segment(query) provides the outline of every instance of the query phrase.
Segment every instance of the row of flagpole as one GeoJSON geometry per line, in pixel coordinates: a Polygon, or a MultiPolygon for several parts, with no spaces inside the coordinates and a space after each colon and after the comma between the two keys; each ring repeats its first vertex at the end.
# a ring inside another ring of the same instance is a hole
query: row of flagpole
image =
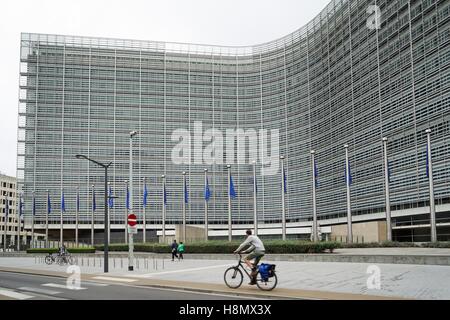
{"type": "MultiPolygon", "coordinates": [[[[431,143],[431,130],[427,130],[427,144],[426,171],[429,181],[431,239],[434,243],[437,239],[434,197],[431,143]]],[[[351,188],[353,181],[349,156],[349,146],[344,144],[345,154],[345,173],[347,204],[347,242],[351,243],[353,238],[352,223],[351,194],[351,188]]],[[[387,239],[392,241],[392,234],[389,184],[391,175],[387,151],[388,138],[383,138],[383,142],[385,189],[387,232],[387,239]]],[[[313,210],[313,217],[312,232],[314,241],[319,240],[317,232],[318,222],[317,204],[318,172],[315,151],[311,151],[312,190],[313,210]]],[[[281,184],[282,190],[281,219],[282,239],[286,241],[286,209],[287,179],[285,165],[285,157],[281,155],[281,184]]],[[[228,175],[228,240],[232,241],[232,200],[237,197],[231,172],[231,165],[227,165],[228,175]]],[[[212,194],[210,189],[207,169],[204,169],[204,215],[205,231],[204,238],[208,241],[208,204],[212,194]]],[[[162,239],[165,243],[166,229],[166,211],[167,201],[166,176],[162,174],[162,239]]],[[[186,172],[182,172],[184,194],[182,211],[183,229],[183,239],[186,240],[186,208],[189,202],[188,190],[186,178],[186,172]]],[[[254,161],[253,165],[254,225],[254,232],[258,235],[257,195],[256,164],[254,161]]],[[[143,178],[143,240],[146,241],[146,212],[148,192],[146,178],[143,178]]],[[[92,184],[91,236],[91,243],[94,244],[94,214],[96,209],[95,188],[92,184]]],[[[66,210],[64,195],[64,190],[62,188],[60,220],[60,240],[63,244],[63,214],[66,210]]],[[[78,246],[78,233],[80,202],[79,188],[77,188],[76,223],[75,241],[78,246]]],[[[49,190],[47,190],[46,238],[48,242],[48,219],[51,212],[51,204],[49,190]]],[[[126,180],[126,215],[131,209],[129,183],[126,180]]],[[[34,244],[34,217],[36,213],[36,205],[35,192],[33,192],[32,239],[34,244]]],[[[109,182],[109,199],[108,204],[109,208],[113,208],[113,199],[111,186],[109,182]]],[[[127,241],[127,222],[125,218],[125,241],[127,241]]],[[[20,209],[23,205],[22,198],[20,195],[20,209]]],[[[108,230],[108,238],[110,230],[108,230]]]]}

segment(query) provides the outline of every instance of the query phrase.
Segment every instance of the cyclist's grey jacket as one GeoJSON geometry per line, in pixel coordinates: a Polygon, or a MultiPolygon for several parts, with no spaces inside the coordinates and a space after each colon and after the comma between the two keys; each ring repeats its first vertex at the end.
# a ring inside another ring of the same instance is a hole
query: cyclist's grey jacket
{"type": "Polygon", "coordinates": [[[251,246],[249,250],[245,250],[249,252],[254,250],[257,251],[265,251],[265,248],[262,242],[257,236],[251,235],[247,237],[247,238],[239,247],[236,251],[240,252],[242,249],[250,245],[251,246]]]}

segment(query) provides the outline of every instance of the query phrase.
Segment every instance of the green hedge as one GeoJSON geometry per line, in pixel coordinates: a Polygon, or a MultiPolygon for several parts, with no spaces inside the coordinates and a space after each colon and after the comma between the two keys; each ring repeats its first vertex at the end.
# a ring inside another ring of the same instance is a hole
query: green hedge
{"type": "MultiPolygon", "coordinates": [[[[298,254],[303,253],[319,253],[332,252],[341,245],[335,242],[321,242],[317,243],[294,241],[267,241],[264,243],[267,254],[283,254],[294,253],[298,254]]],[[[211,241],[209,242],[196,243],[190,244],[186,244],[186,253],[225,254],[231,254],[240,244],[240,242],[211,241]]],[[[150,243],[142,244],[134,244],[134,251],[137,252],[165,253],[170,253],[171,249],[169,245],[150,243]]],[[[113,244],[109,246],[109,251],[116,251],[123,252],[128,251],[128,245],[124,244],[113,244]]],[[[96,249],[103,251],[103,246],[97,246],[96,249]]]]}
{"type": "Polygon", "coordinates": [[[420,245],[414,243],[404,242],[392,242],[387,241],[380,243],[376,242],[368,243],[355,243],[349,244],[345,243],[341,243],[341,248],[391,248],[391,247],[395,248],[416,247],[420,247],[420,245]]]}
{"type": "Polygon", "coordinates": [[[433,243],[424,243],[423,242],[422,247],[427,248],[450,248],[450,242],[435,242],[433,243]]]}
{"type": "MultiPolygon", "coordinates": [[[[81,253],[95,253],[96,249],[92,247],[88,247],[86,248],[69,248],[66,250],[70,253],[76,254],[81,253]]],[[[37,248],[33,249],[27,249],[27,253],[57,253],[59,249],[57,248],[37,248]]]]}

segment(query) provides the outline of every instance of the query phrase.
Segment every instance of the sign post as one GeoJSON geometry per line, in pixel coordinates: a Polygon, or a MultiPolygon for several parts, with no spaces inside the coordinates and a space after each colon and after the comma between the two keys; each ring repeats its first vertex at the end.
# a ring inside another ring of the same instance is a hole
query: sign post
{"type": "Polygon", "coordinates": [[[128,225],[129,245],[129,256],[128,254],[129,262],[129,268],[128,266],[129,271],[133,271],[134,270],[133,263],[134,258],[133,253],[134,248],[133,237],[134,234],[137,234],[137,218],[135,214],[131,213],[129,213],[127,221],[128,221],[128,225]]]}

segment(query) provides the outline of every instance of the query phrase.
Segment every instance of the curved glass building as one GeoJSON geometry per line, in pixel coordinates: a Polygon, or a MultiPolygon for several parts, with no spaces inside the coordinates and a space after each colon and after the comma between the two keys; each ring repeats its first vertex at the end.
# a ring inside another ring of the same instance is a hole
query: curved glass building
{"type": "MultiPolygon", "coordinates": [[[[450,55],[450,1],[395,0],[333,0],[313,21],[289,35],[265,44],[246,47],[228,47],[38,34],[22,34],[19,108],[18,177],[23,188],[27,218],[32,214],[32,190],[36,195],[36,224],[45,220],[48,189],[52,201],[51,226],[58,230],[61,192],[65,194],[65,223],[74,225],[77,189],[80,193],[80,218],[89,230],[92,207],[92,184],[97,194],[96,222],[103,223],[103,171],[94,165],[75,158],[75,154],[82,154],[102,162],[113,162],[110,172],[111,187],[117,198],[110,212],[113,230],[123,228],[125,213],[125,181],[129,173],[129,131],[139,131],[134,141],[134,209],[142,219],[142,178],[146,178],[149,193],[146,215],[150,229],[161,223],[163,198],[161,174],[167,175],[167,225],[181,224],[183,193],[182,171],[188,174],[189,201],[187,217],[190,224],[202,224],[204,213],[204,168],[208,169],[212,196],[208,206],[211,226],[226,226],[228,213],[227,161],[212,165],[194,162],[182,165],[173,163],[172,152],[177,143],[173,141],[172,134],[181,128],[194,134],[195,123],[201,122],[203,131],[214,129],[224,133],[229,129],[279,130],[279,154],[285,156],[287,182],[286,209],[288,227],[310,226],[312,217],[312,175],[310,150],[315,150],[318,170],[317,211],[322,227],[347,222],[344,144],[348,144],[353,181],[351,189],[353,221],[383,221],[385,205],[382,137],[389,137],[388,149],[391,177],[390,190],[396,239],[408,239],[414,231],[426,236],[428,229],[416,229],[416,225],[429,226],[429,189],[426,171],[426,129],[432,129],[432,150],[438,229],[440,238],[450,237],[450,55]],[[378,26],[377,15],[369,10],[378,5],[381,14],[378,26]]],[[[249,225],[253,224],[253,165],[248,161],[231,167],[237,196],[232,202],[232,216],[234,224],[249,225]]],[[[258,218],[261,224],[279,226],[281,219],[282,174],[261,176],[258,169],[258,218]]]]}

